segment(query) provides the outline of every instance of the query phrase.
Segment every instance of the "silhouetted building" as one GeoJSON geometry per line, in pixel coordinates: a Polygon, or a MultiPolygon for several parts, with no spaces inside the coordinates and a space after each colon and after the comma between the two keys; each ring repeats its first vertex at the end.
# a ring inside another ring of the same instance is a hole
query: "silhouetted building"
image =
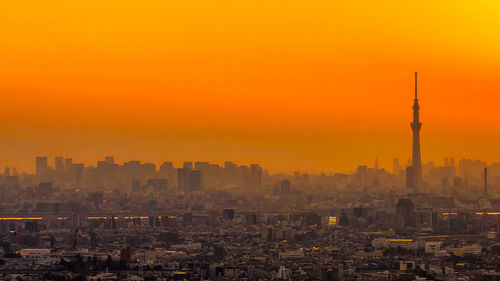
{"type": "Polygon", "coordinates": [[[36,175],[39,176],[43,175],[43,174],[47,173],[48,169],[48,161],[46,156],[40,157],[42,156],[37,156],[36,159],[36,175]]]}
{"type": "Polygon", "coordinates": [[[55,157],[55,160],[54,165],[55,171],[58,175],[63,173],[64,171],[64,158],[62,157],[55,157]]]}
{"type": "Polygon", "coordinates": [[[283,194],[290,194],[291,190],[291,182],[288,180],[282,180],[280,183],[280,193],[283,194]]]}
{"type": "Polygon", "coordinates": [[[261,186],[262,168],[257,164],[251,164],[250,167],[250,183],[251,187],[259,187],[261,186]]]}
{"type": "Polygon", "coordinates": [[[183,168],[189,170],[193,170],[193,162],[183,162],[183,168]]]}
{"type": "Polygon", "coordinates": [[[414,213],[415,206],[411,199],[399,199],[398,204],[397,202],[396,208],[397,214],[401,216],[403,220],[403,226],[408,227],[414,227],[415,225],[415,211],[414,213]]]}
{"type": "Polygon", "coordinates": [[[106,156],[105,159],[105,163],[109,165],[113,165],[115,163],[114,161],[114,157],[112,156],[106,156]]]}
{"type": "Polygon", "coordinates": [[[201,171],[197,170],[191,170],[188,168],[179,168],[177,169],[178,173],[178,186],[179,190],[186,192],[196,191],[201,189],[202,185],[201,171]]]}
{"type": "Polygon", "coordinates": [[[197,170],[193,170],[190,174],[190,188],[192,191],[196,191],[201,190],[202,186],[202,178],[201,171],[197,170]]]}

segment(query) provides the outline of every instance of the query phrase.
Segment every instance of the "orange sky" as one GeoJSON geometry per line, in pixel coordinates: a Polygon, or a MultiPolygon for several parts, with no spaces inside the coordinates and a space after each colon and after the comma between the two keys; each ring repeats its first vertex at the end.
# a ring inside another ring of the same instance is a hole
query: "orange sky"
{"type": "Polygon", "coordinates": [[[0,91],[1,95],[0,166],[16,166],[23,170],[34,171],[34,155],[67,156],[89,164],[111,153],[119,161],[134,159],[152,162],[194,160],[220,162],[228,159],[241,163],[259,162],[272,171],[352,171],[356,165],[365,164],[372,166],[376,156],[383,167],[391,168],[392,157],[400,157],[403,163],[410,157],[411,137],[410,129],[414,71],[418,71],[422,127],[422,160],[441,163],[444,156],[479,158],[490,162],[500,160],[500,115],[497,108],[500,103],[500,5],[495,1],[410,1],[299,1],[292,0],[212,1],[165,0],[161,1],[38,1],[8,0],[0,2],[0,91]]]}

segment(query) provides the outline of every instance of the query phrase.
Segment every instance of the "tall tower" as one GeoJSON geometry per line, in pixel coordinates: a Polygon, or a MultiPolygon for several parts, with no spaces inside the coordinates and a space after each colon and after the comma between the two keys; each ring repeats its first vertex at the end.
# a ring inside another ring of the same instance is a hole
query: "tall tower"
{"type": "Polygon", "coordinates": [[[422,180],[421,164],[420,141],[420,131],[422,124],[419,119],[419,107],[417,95],[417,72],[415,72],[415,95],[413,109],[413,123],[412,121],[411,126],[413,133],[412,158],[412,168],[414,175],[413,174],[414,182],[414,188],[417,189],[422,180]]]}

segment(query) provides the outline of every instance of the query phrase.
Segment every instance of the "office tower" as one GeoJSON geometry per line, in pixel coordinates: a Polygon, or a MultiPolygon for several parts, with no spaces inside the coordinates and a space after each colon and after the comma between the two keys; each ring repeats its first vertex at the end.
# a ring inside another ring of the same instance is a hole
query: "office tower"
{"type": "MultiPolygon", "coordinates": [[[[207,170],[207,169],[209,166],[209,162],[201,162],[197,161],[199,162],[194,162],[194,169],[197,170],[207,170]]],[[[191,163],[189,162],[184,162],[187,163],[191,163]]]]}
{"type": "Polygon", "coordinates": [[[403,225],[406,227],[412,227],[414,226],[415,218],[415,206],[411,199],[400,199],[399,200],[396,206],[396,213],[401,217],[403,221],[403,225]]]}
{"type": "Polygon", "coordinates": [[[105,158],[105,162],[106,164],[113,165],[114,163],[114,156],[106,156],[105,158]]]}
{"type": "Polygon", "coordinates": [[[231,184],[238,182],[238,169],[237,165],[236,165],[230,161],[225,161],[224,164],[223,172],[223,177],[225,181],[231,184]]]}
{"type": "Polygon", "coordinates": [[[160,171],[164,170],[165,171],[172,169],[174,169],[173,162],[163,162],[161,166],[160,167],[160,171]]]}
{"type": "Polygon", "coordinates": [[[17,175],[9,175],[4,178],[4,183],[6,188],[7,186],[7,189],[18,188],[16,189],[20,188],[20,183],[19,176],[17,175]]]}
{"type": "Polygon", "coordinates": [[[177,169],[178,173],[178,186],[179,190],[186,192],[196,191],[201,190],[202,186],[202,180],[201,171],[197,170],[191,170],[184,168],[179,168],[177,169]]]}
{"type": "Polygon", "coordinates": [[[159,169],[159,171],[158,175],[163,178],[166,178],[168,182],[173,183],[177,182],[177,172],[175,168],[174,167],[172,162],[163,162],[159,169]]]}
{"type": "Polygon", "coordinates": [[[64,166],[67,172],[68,171],[71,169],[71,168],[73,164],[73,159],[71,158],[65,158],[64,161],[64,166]]]}
{"type": "Polygon", "coordinates": [[[250,167],[250,183],[251,187],[259,187],[261,186],[262,170],[262,169],[259,164],[251,164],[250,167]]]}
{"type": "Polygon", "coordinates": [[[64,158],[62,157],[55,157],[54,168],[55,168],[55,172],[59,174],[64,172],[64,158]]]}
{"type": "Polygon", "coordinates": [[[291,182],[288,180],[282,180],[280,183],[280,193],[282,194],[286,194],[286,195],[290,194],[291,190],[291,182]]]}
{"type": "Polygon", "coordinates": [[[66,181],[70,181],[74,180],[74,176],[73,159],[71,158],[64,158],[64,167],[65,173],[63,177],[66,181]]]}
{"type": "Polygon", "coordinates": [[[355,174],[357,184],[362,186],[366,186],[367,182],[368,172],[368,167],[366,166],[358,166],[356,169],[356,176],[355,174]]]}
{"type": "Polygon", "coordinates": [[[204,176],[204,180],[206,180],[210,181],[210,179],[212,180],[217,176],[215,171],[217,168],[213,169],[213,164],[211,164],[208,162],[204,162],[196,161],[198,162],[194,162],[194,170],[200,171],[204,176]]]}
{"type": "Polygon", "coordinates": [[[379,168],[378,158],[376,158],[374,168],[376,170],[380,169],[379,168]]]}
{"type": "Polygon", "coordinates": [[[48,169],[48,161],[46,156],[40,157],[41,156],[37,156],[36,159],[36,175],[40,175],[46,173],[48,169]]]}
{"type": "Polygon", "coordinates": [[[72,164],[73,169],[72,169],[74,178],[73,180],[77,183],[81,183],[79,182],[83,179],[84,173],[84,168],[85,170],[84,164],[80,163],[74,163],[75,164],[72,164]]]}
{"type": "Polygon", "coordinates": [[[193,170],[193,162],[184,162],[183,164],[183,168],[187,169],[188,170],[193,170]]]}
{"type": "Polygon", "coordinates": [[[201,190],[202,186],[202,180],[201,171],[197,170],[194,170],[190,172],[190,188],[192,191],[196,191],[201,190]]]}
{"type": "Polygon", "coordinates": [[[189,170],[185,168],[179,168],[177,169],[178,177],[178,186],[179,190],[184,191],[186,191],[186,189],[189,184],[189,180],[188,176],[189,170]]]}
{"type": "Polygon", "coordinates": [[[422,124],[419,119],[419,108],[417,93],[417,72],[415,72],[415,95],[413,109],[413,121],[411,124],[413,134],[412,153],[412,164],[411,169],[407,169],[407,186],[412,188],[417,192],[422,179],[421,164],[420,141],[420,131],[422,124]]]}

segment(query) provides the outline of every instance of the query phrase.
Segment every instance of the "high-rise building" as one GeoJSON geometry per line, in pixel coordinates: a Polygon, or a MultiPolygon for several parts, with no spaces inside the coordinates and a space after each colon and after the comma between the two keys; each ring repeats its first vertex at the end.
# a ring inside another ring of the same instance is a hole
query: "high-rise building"
{"type": "Polygon", "coordinates": [[[114,156],[106,156],[105,159],[105,163],[111,165],[113,165],[115,163],[114,160],[114,156]]]}
{"type": "Polygon", "coordinates": [[[189,180],[188,173],[189,175],[189,170],[185,168],[179,168],[177,169],[178,177],[178,189],[184,192],[189,184],[189,180]]]}
{"type": "Polygon", "coordinates": [[[193,170],[193,162],[183,162],[183,167],[184,169],[193,170]]]}
{"type": "Polygon", "coordinates": [[[368,167],[364,165],[362,166],[358,166],[356,169],[356,173],[355,175],[356,179],[356,183],[361,186],[366,186],[367,184],[368,171],[368,167]]]}
{"type": "Polygon", "coordinates": [[[57,174],[58,173],[63,173],[64,171],[64,158],[62,157],[55,157],[54,167],[57,174]]]}
{"type": "Polygon", "coordinates": [[[250,186],[253,187],[259,187],[261,186],[262,170],[262,169],[259,164],[251,164],[250,167],[250,186]]]}
{"type": "Polygon", "coordinates": [[[415,206],[411,199],[399,199],[399,200],[396,206],[396,213],[402,218],[403,222],[403,226],[408,227],[406,226],[412,227],[414,226],[415,220],[415,214],[414,212],[415,206]]]}
{"type": "Polygon", "coordinates": [[[48,168],[48,161],[46,156],[37,156],[36,159],[36,173],[37,175],[41,175],[47,172],[48,168]]]}
{"type": "Polygon", "coordinates": [[[202,186],[202,180],[201,171],[197,170],[193,170],[190,174],[190,188],[192,191],[196,191],[201,190],[202,186]]]}
{"type": "Polygon", "coordinates": [[[291,191],[291,182],[288,180],[282,180],[280,183],[280,193],[282,194],[289,195],[291,191]]]}
{"type": "Polygon", "coordinates": [[[413,109],[413,121],[411,124],[413,134],[412,151],[412,159],[411,180],[407,180],[407,186],[412,188],[417,192],[422,180],[421,162],[420,143],[420,131],[422,124],[419,119],[419,108],[417,93],[417,72],[415,72],[415,95],[413,109]]]}
{"type": "Polygon", "coordinates": [[[204,162],[196,161],[198,162],[194,162],[194,169],[197,170],[206,170],[209,166],[209,162],[204,162]]]}
{"type": "Polygon", "coordinates": [[[73,164],[73,159],[71,158],[65,158],[64,160],[64,164],[66,171],[69,171],[71,168],[73,164]]]}
{"type": "Polygon", "coordinates": [[[179,168],[177,169],[178,173],[178,186],[179,190],[186,192],[196,191],[201,189],[202,185],[202,180],[201,171],[197,170],[191,170],[188,168],[179,168]]]}

